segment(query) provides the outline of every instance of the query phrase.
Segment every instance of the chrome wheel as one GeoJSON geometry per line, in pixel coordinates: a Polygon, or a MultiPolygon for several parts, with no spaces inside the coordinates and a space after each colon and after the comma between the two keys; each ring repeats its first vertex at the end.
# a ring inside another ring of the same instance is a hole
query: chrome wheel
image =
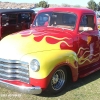
{"type": "Polygon", "coordinates": [[[53,95],[58,93],[63,90],[65,86],[67,83],[67,71],[65,67],[61,67],[57,69],[53,74],[51,78],[47,88],[46,91],[47,93],[51,95],[52,93],[53,95]]]}
{"type": "Polygon", "coordinates": [[[51,80],[51,83],[52,89],[56,91],[61,89],[63,86],[65,82],[66,78],[65,79],[66,76],[64,70],[60,69],[58,69],[54,74],[51,80]]]}

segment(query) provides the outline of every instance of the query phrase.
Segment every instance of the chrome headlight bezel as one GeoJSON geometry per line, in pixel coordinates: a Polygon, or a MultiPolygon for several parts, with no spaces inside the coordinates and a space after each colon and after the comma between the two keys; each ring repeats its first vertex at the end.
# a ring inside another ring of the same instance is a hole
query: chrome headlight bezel
{"type": "Polygon", "coordinates": [[[40,69],[40,64],[38,60],[36,59],[32,59],[34,60],[31,60],[30,64],[30,68],[35,72],[39,71],[40,69]]]}

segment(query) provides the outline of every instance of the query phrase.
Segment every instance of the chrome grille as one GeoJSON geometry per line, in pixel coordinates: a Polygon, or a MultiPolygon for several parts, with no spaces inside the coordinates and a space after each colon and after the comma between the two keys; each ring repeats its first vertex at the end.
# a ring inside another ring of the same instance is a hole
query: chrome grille
{"type": "Polygon", "coordinates": [[[19,80],[23,82],[29,83],[29,72],[28,63],[16,60],[12,60],[0,59],[0,78],[10,80],[19,80]]]}

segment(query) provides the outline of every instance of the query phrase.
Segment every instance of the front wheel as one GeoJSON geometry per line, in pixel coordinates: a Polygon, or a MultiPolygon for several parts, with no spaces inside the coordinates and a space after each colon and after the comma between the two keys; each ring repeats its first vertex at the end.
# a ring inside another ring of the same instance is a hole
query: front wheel
{"type": "Polygon", "coordinates": [[[56,94],[60,92],[65,86],[67,81],[67,72],[65,68],[64,67],[60,67],[62,68],[57,69],[54,73],[50,81],[49,85],[47,89],[47,92],[50,94],[56,94]]]}

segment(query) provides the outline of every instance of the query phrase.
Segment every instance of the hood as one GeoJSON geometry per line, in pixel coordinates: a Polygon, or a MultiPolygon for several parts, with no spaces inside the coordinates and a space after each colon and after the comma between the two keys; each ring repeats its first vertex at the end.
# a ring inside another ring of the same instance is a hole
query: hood
{"type": "Polygon", "coordinates": [[[7,36],[1,40],[0,45],[0,58],[13,59],[18,59],[27,54],[32,53],[45,51],[49,50],[53,50],[62,49],[60,50],[71,48],[73,43],[72,38],[72,37],[69,32],[65,31],[61,29],[53,28],[38,28],[40,27],[32,29],[22,31],[15,34],[14,34],[7,36]]]}

